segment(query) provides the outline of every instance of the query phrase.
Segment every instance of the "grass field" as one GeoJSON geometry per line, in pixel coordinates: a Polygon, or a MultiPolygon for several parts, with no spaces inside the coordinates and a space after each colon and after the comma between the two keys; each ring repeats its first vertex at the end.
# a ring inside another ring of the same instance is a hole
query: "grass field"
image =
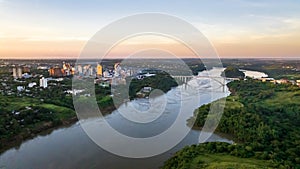
{"type": "Polygon", "coordinates": [[[282,107],[283,104],[287,105],[290,104],[299,105],[300,107],[300,91],[292,92],[288,92],[284,91],[286,92],[277,92],[275,95],[275,97],[270,98],[264,101],[267,105],[271,105],[275,107],[275,106],[282,107]]]}
{"type": "Polygon", "coordinates": [[[209,169],[238,169],[236,168],[243,169],[271,169],[270,164],[267,162],[262,160],[258,160],[250,158],[240,158],[228,155],[218,154],[202,154],[193,159],[191,163],[190,169],[198,169],[202,168],[209,169]]]}
{"type": "Polygon", "coordinates": [[[67,119],[74,116],[75,114],[74,110],[73,110],[69,108],[64,107],[55,105],[53,104],[41,104],[40,107],[43,107],[49,110],[50,111],[56,112],[59,119],[67,119]]]}

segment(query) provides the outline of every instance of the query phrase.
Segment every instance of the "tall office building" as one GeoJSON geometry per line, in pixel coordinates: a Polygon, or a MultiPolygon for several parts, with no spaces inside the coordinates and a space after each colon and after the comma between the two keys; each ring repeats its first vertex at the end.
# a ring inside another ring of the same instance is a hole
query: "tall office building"
{"type": "Polygon", "coordinates": [[[102,77],[103,72],[102,68],[103,70],[102,65],[98,64],[97,67],[97,77],[102,77]]]}
{"type": "Polygon", "coordinates": [[[92,65],[85,65],[83,68],[83,75],[85,76],[89,76],[90,75],[90,71],[89,70],[91,66],[92,65]]]}
{"type": "Polygon", "coordinates": [[[94,76],[94,68],[90,66],[89,69],[89,76],[94,76]]]}
{"type": "Polygon", "coordinates": [[[13,69],[13,77],[16,78],[17,78],[17,71],[15,67],[13,69]]]}
{"type": "Polygon", "coordinates": [[[17,76],[18,78],[22,78],[22,69],[23,68],[19,67],[17,69],[17,76]]]}
{"type": "Polygon", "coordinates": [[[20,67],[16,67],[18,68],[14,67],[13,70],[13,76],[15,79],[18,78],[22,78],[22,68],[20,67]]]}
{"type": "Polygon", "coordinates": [[[53,67],[55,68],[50,68],[49,71],[50,76],[59,77],[65,76],[63,75],[65,74],[64,69],[62,69],[58,67],[53,67]]]}
{"type": "Polygon", "coordinates": [[[64,76],[70,76],[72,73],[73,75],[72,70],[72,65],[71,67],[70,63],[63,62],[63,70],[62,71],[64,76]]]}

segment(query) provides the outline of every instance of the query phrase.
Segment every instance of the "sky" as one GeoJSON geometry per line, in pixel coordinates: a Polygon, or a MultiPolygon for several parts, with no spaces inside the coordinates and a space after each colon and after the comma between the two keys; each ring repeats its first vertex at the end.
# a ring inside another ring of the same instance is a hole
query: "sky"
{"type": "MultiPolygon", "coordinates": [[[[193,25],[201,31],[209,40],[215,48],[220,57],[227,58],[299,58],[300,54],[300,0],[294,0],[188,0],[140,0],[138,1],[120,0],[12,0],[0,0],[0,57],[5,59],[12,58],[22,59],[25,58],[76,58],[80,53],[86,43],[95,33],[108,24],[125,16],[147,12],[155,12],[173,15],[185,20],[193,25]]],[[[139,49],[139,46],[165,46],[165,49],[176,50],[182,57],[191,55],[171,40],[168,40],[158,37],[144,36],[146,37],[132,39],[120,44],[111,55],[111,57],[116,57],[128,55],[128,49],[139,49]]]]}

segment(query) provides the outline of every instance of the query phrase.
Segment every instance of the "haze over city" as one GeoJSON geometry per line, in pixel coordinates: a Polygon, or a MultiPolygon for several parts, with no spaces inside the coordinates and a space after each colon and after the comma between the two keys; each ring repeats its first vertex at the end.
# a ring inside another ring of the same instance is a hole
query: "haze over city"
{"type": "MultiPolygon", "coordinates": [[[[148,12],[167,13],[175,16],[187,21],[197,28],[209,39],[216,49],[221,58],[298,58],[300,51],[300,2],[291,0],[285,1],[270,1],[266,0],[258,1],[243,0],[199,1],[160,1],[156,0],[152,1],[75,1],[67,0],[63,1],[57,0],[49,1],[29,0],[25,1],[19,0],[0,0],[0,59],[41,59],[58,58],[62,59],[75,58],[79,55],[86,42],[98,31],[103,27],[120,18],[134,14],[148,12]]],[[[110,54],[110,58],[122,58],[132,51],[146,46],[151,47],[162,46],[167,50],[173,48],[180,57],[193,57],[193,55],[182,48],[181,44],[175,42],[169,39],[156,36],[141,36],[124,42],[110,54]]]]}

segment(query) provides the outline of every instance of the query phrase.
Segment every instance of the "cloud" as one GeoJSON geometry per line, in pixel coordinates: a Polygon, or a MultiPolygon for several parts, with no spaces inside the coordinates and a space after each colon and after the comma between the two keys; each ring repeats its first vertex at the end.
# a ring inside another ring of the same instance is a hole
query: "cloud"
{"type": "Polygon", "coordinates": [[[87,41],[90,39],[87,37],[64,37],[60,36],[56,37],[47,37],[38,36],[34,37],[31,37],[23,38],[22,41],[33,42],[37,42],[58,41],[87,41]]]}
{"type": "Polygon", "coordinates": [[[219,23],[213,24],[202,23],[198,22],[193,24],[210,40],[215,42],[230,43],[239,43],[245,36],[249,36],[247,35],[252,32],[251,27],[243,26],[232,24],[219,23]]]}
{"type": "Polygon", "coordinates": [[[268,6],[268,4],[264,2],[259,1],[247,0],[234,0],[241,4],[244,4],[242,5],[249,7],[247,6],[256,7],[264,7],[268,6]]]}

